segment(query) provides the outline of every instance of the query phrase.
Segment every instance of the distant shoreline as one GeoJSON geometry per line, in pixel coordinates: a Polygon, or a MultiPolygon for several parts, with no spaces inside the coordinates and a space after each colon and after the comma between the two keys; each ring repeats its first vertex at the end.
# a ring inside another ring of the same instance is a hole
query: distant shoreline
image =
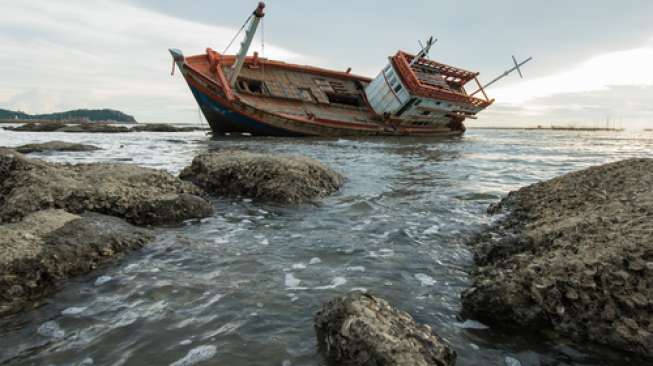
{"type": "MultiPolygon", "coordinates": [[[[567,127],[468,127],[468,129],[481,129],[504,130],[531,130],[554,131],[569,131],[592,132],[622,132],[626,129],[618,128],[603,128],[567,127]]],[[[643,130],[646,131],[652,131],[650,130],[643,130]]]]}
{"type": "Polygon", "coordinates": [[[104,124],[120,124],[131,125],[140,124],[137,122],[131,122],[109,121],[91,121],[78,119],[68,120],[57,120],[19,119],[0,119],[0,124],[20,124],[35,123],[37,124],[52,123],[77,124],[89,123],[104,124]]]}

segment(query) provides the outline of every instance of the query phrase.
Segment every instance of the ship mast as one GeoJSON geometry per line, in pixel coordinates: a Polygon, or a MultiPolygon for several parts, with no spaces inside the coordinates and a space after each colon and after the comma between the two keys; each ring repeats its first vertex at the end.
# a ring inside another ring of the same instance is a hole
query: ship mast
{"type": "Polygon", "coordinates": [[[233,89],[236,85],[237,78],[244,64],[246,56],[248,52],[254,37],[259,24],[265,13],[264,14],[265,2],[259,2],[257,9],[253,12],[249,26],[245,34],[245,38],[242,43],[238,54],[236,62],[232,68],[231,74],[229,82],[233,89]]]}
{"type": "Polygon", "coordinates": [[[514,55],[512,57],[515,66],[505,72],[486,84],[482,86],[477,90],[470,94],[471,97],[478,93],[483,91],[490,86],[497,82],[513,73],[514,71],[518,71],[519,76],[523,79],[523,75],[521,71],[521,67],[532,60],[533,58],[531,57],[519,63],[518,62],[514,55]]]}

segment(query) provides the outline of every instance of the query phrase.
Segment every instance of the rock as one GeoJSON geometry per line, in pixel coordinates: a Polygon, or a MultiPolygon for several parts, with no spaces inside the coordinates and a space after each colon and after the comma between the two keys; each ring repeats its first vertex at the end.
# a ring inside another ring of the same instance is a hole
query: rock
{"type": "Polygon", "coordinates": [[[136,205],[129,216],[134,223],[138,225],[173,225],[192,218],[202,218],[211,216],[213,213],[213,207],[211,203],[204,199],[194,195],[181,193],[183,194],[170,194],[158,197],[154,199],[143,201],[136,205]]]}
{"type": "Polygon", "coordinates": [[[74,125],[65,126],[56,130],[56,132],[83,133],[123,133],[132,132],[129,128],[124,126],[120,126],[104,123],[82,123],[74,125]]]}
{"type": "Polygon", "coordinates": [[[38,123],[29,123],[16,127],[4,127],[7,130],[22,132],[65,132],[78,133],[82,132],[89,133],[123,133],[132,131],[127,127],[114,125],[106,123],[83,123],[68,125],[63,122],[42,122],[38,123]]]}
{"type": "Polygon", "coordinates": [[[27,154],[37,152],[64,151],[69,151],[76,152],[87,151],[100,150],[98,146],[82,144],[72,143],[61,141],[48,141],[50,142],[31,144],[23,145],[12,148],[20,153],[27,154]]]}
{"type": "Polygon", "coordinates": [[[189,219],[209,216],[211,204],[200,197],[205,193],[193,184],[179,179],[164,171],[123,164],[83,164],[75,165],[50,163],[35,159],[30,159],[12,150],[0,149],[0,222],[15,222],[32,212],[50,208],[64,209],[72,213],[80,213],[90,211],[121,217],[137,225],[149,225],[177,223],[189,219]]]}
{"type": "Polygon", "coordinates": [[[92,213],[86,213],[80,216],[68,213],[62,210],[45,210],[31,213],[20,221],[15,223],[0,225],[0,316],[37,306],[43,297],[55,291],[67,278],[87,273],[101,265],[133,249],[141,247],[151,239],[152,235],[149,231],[137,228],[118,218],[92,213]]]}
{"type": "Polygon", "coordinates": [[[472,241],[478,268],[473,274],[473,286],[463,293],[463,315],[498,326],[509,324],[517,327],[534,329],[583,342],[588,341],[648,356],[653,356],[653,271],[647,264],[653,256],[653,159],[632,159],[591,168],[527,187],[511,193],[497,205],[490,209],[491,213],[508,212],[506,216],[472,241]]]}
{"type": "Polygon", "coordinates": [[[209,192],[220,196],[245,197],[261,201],[285,204],[292,204],[309,202],[326,196],[338,190],[344,182],[344,178],[338,173],[310,158],[279,155],[259,154],[241,151],[226,151],[217,153],[206,153],[195,157],[191,165],[183,170],[180,175],[181,179],[190,181],[203,188],[209,192]]]}
{"type": "Polygon", "coordinates": [[[135,132],[189,132],[203,130],[203,128],[197,127],[176,127],[168,124],[158,123],[149,123],[145,124],[141,124],[134,126],[131,130],[135,132]]]}
{"type": "Polygon", "coordinates": [[[430,327],[417,324],[410,315],[394,308],[385,300],[366,294],[354,292],[343,297],[337,298],[325,304],[315,317],[315,327],[319,346],[328,361],[335,365],[367,366],[386,365],[410,365],[419,366],[428,365],[449,366],[455,364],[456,354],[441,338],[433,333],[430,327]]]}
{"type": "Polygon", "coordinates": [[[41,122],[39,123],[27,123],[20,126],[14,127],[5,127],[6,131],[7,130],[22,132],[53,132],[61,128],[66,127],[66,124],[62,122],[41,122]]]}

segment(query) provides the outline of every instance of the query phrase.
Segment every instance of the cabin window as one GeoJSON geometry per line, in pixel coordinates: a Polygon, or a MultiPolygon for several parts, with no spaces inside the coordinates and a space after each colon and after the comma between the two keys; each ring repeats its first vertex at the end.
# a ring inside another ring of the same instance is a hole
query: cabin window
{"type": "Polygon", "coordinates": [[[423,110],[422,115],[426,116],[430,115],[431,112],[427,110],[425,111],[424,112],[423,110]]]}
{"type": "Polygon", "coordinates": [[[363,106],[362,100],[359,95],[352,94],[330,93],[325,93],[330,103],[346,105],[350,106],[359,107],[363,106]]]}
{"type": "Polygon", "coordinates": [[[258,80],[249,80],[248,83],[249,88],[250,92],[254,93],[255,94],[263,94],[263,82],[258,80]]]}
{"type": "Polygon", "coordinates": [[[237,84],[239,90],[242,91],[249,92],[255,94],[267,94],[266,89],[265,83],[263,81],[251,79],[245,79],[239,78],[237,84]]]}
{"type": "Polygon", "coordinates": [[[395,86],[394,89],[395,93],[396,93],[400,92],[403,88],[401,84],[399,84],[395,86]]]}
{"type": "Polygon", "coordinates": [[[384,69],[384,73],[389,74],[391,70],[391,65],[387,65],[384,69]]]}

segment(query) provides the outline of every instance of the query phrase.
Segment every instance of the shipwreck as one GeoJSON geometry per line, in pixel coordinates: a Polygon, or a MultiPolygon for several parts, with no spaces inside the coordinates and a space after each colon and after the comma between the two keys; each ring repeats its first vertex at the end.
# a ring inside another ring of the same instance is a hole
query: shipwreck
{"type": "Polygon", "coordinates": [[[173,75],[176,64],[189,86],[214,135],[245,134],[260,136],[316,136],[333,137],[356,136],[461,136],[465,131],[464,121],[492,105],[494,101],[488,97],[485,88],[516,70],[521,74],[520,67],[532,58],[519,63],[513,58],[515,66],[484,86],[479,82],[478,73],[431,60],[427,56],[435,41],[432,36],[416,55],[401,51],[390,57],[387,64],[375,78],[356,75],[349,70],[339,71],[310,66],[293,64],[261,57],[256,53],[248,57],[248,52],[259,24],[264,16],[265,3],[260,3],[241,28],[247,28],[238,55],[222,54],[208,48],[205,54],[185,57],[179,49],[169,49],[173,59],[173,75]],[[475,86],[472,93],[467,92],[470,84],[475,86]]]}

